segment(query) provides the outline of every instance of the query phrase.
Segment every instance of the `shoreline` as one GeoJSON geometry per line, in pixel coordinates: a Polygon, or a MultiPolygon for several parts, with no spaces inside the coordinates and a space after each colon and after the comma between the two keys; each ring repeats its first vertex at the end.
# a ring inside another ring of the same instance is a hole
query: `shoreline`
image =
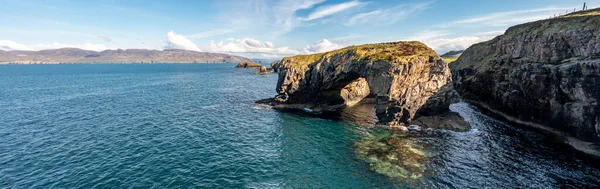
{"type": "Polygon", "coordinates": [[[600,158],[600,145],[596,144],[592,142],[585,141],[578,139],[563,131],[558,130],[541,124],[521,120],[500,111],[494,109],[485,104],[475,101],[467,100],[463,100],[477,107],[482,109],[481,113],[489,113],[493,117],[501,120],[506,122],[522,126],[540,131],[544,133],[549,134],[559,139],[564,143],[576,150],[592,156],[595,158],[600,158]]]}
{"type": "Polygon", "coordinates": [[[215,63],[211,62],[165,62],[144,63],[140,62],[124,63],[121,63],[100,62],[96,63],[0,63],[0,65],[75,65],[79,64],[81,65],[100,64],[236,64],[240,62],[219,62],[215,63]]]}

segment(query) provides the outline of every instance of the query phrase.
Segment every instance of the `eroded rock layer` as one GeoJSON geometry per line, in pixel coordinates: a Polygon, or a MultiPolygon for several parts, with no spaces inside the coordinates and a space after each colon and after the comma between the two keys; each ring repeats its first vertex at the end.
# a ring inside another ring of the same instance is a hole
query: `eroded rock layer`
{"type": "Polygon", "coordinates": [[[303,55],[284,58],[278,65],[279,78],[276,90],[278,94],[273,102],[274,108],[308,108],[314,110],[323,110],[352,105],[369,96],[376,98],[376,112],[380,123],[401,122],[406,122],[421,115],[432,115],[448,111],[449,104],[457,100],[457,93],[452,89],[450,71],[447,64],[430,48],[419,42],[395,42],[391,43],[372,44],[349,47],[329,52],[310,55],[303,55]]]}
{"type": "Polygon", "coordinates": [[[600,141],[600,106],[598,102],[600,95],[600,10],[595,9],[588,11],[575,13],[552,19],[539,21],[516,26],[509,28],[504,35],[499,36],[490,41],[474,45],[465,51],[459,59],[451,65],[453,71],[455,86],[463,98],[487,108],[504,114],[518,122],[529,122],[533,124],[540,124],[566,133],[586,141],[600,141]]]}

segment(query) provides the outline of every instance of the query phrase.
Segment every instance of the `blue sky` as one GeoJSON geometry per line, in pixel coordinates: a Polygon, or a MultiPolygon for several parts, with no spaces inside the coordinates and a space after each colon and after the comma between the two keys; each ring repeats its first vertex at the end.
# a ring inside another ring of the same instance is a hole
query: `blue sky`
{"type": "MultiPolygon", "coordinates": [[[[463,49],[474,43],[490,39],[502,33],[512,25],[545,18],[582,8],[583,0],[488,0],[484,1],[462,0],[451,1],[447,0],[392,0],[388,1],[368,0],[256,0],[244,1],[240,0],[196,1],[175,0],[167,1],[135,0],[122,1],[112,0],[95,1],[91,0],[0,0],[0,50],[33,50],[72,47],[94,50],[138,48],[151,49],[165,49],[174,48],[210,52],[220,52],[252,57],[272,58],[300,54],[322,52],[350,45],[405,40],[421,40],[440,53],[452,50],[463,49]]],[[[591,8],[600,7],[600,0],[585,0],[591,8]]]]}

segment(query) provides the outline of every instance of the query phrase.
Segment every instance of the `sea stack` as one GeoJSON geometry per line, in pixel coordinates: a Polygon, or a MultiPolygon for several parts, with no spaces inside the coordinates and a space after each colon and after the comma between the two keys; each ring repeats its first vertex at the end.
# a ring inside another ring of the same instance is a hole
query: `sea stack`
{"type": "Polygon", "coordinates": [[[246,69],[247,68],[252,68],[259,69],[263,66],[257,63],[251,62],[243,62],[238,64],[234,67],[237,68],[242,68],[246,69]]]}
{"type": "Polygon", "coordinates": [[[457,61],[451,64],[456,88],[463,98],[508,120],[518,123],[542,128],[551,132],[591,142],[600,143],[600,8],[586,11],[581,11],[555,18],[528,23],[511,27],[502,35],[497,37],[492,40],[474,45],[467,49],[457,61]]]}
{"type": "Polygon", "coordinates": [[[451,74],[447,64],[442,60],[438,54],[421,42],[392,42],[352,46],[324,53],[287,57],[276,63],[279,76],[276,91],[278,95],[272,99],[262,100],[257,103],[270,103],[275,109],[309,109],[316,112],[333,110],[347,106],[351,106],[365,98],[376,98],[375,108],[378,120],[380,124],[394,125],[406,123],[422,116],[429,116],[449,112],[449,104],[458,101],[458,94],[453,90],[451,74]]]}

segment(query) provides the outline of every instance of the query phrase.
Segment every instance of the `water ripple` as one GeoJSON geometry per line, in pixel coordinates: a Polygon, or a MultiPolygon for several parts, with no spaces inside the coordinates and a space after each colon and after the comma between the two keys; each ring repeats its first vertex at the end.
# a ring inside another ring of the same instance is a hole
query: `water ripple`
{"type": "Polygon", "coordinates": [[[0,188],[120,188],[124,187],[153,188],[312,188],[518,188],[526,187],[537,188],[553,187],[582,188],[597,187],[600,182],[600,172],[597,166],[575,152],[546,136],[506,124],[479,113],[476,108],[464,103],[453,105],[452,109],[466,118],[474,127],[468,132],[437,131],[434,135],[407,136],[403,139],[423,151],[425,156],[423,176],[417,179],[400,179],[380,174],[357,155],[356,144],[380,131],[342,121],[329,120],[257,108],[253,101],[273,96],[277,78],[273,74],[266,78],[252,74],[252,70],[235,70],[231,64],[215,65],[195,65],[58,65],[4,66],[0,70],[0,128],[0,188]]]}

